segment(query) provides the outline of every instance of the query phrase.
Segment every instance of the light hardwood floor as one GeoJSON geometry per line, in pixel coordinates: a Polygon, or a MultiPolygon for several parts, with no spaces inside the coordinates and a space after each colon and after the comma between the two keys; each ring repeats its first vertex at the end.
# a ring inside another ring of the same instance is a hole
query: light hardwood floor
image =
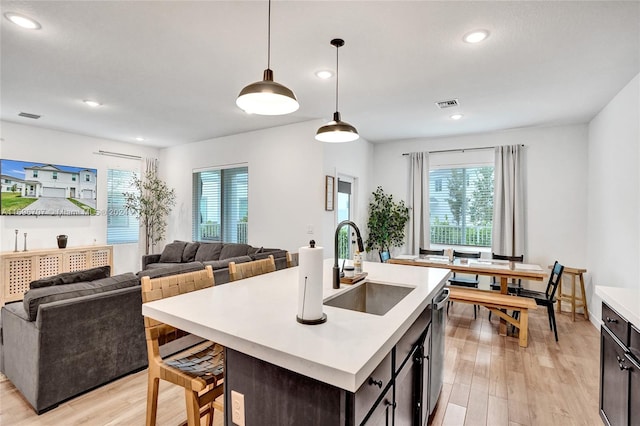
{"type": "MultiPolygon", "coordinates": [[[[539,309],[531,313],[529,327],[529,348],[520,348],[516,337],[501,337],[497,335],[498,320],[494,316],[489,323],[487,309],[481,309],[477,319],[473,319],[472,305],[452,304],[447,322],[444,385],[436,411],[432,417],[431,425],[465,425],[508,426],[529,425],[533,426],[602,425],[598,412],[599,354],[599,333],[591,324],[583,320],[572,323],[569,316],[565,314],[558,316],[559,343],[555,342],[548,325],[546,310],[539,309]]],[[[145,425],[146,371],[141,371],[71,400],[38,417],[9,381],[0,375],[0,425],[24,426],[91,425],[145,425]]],[[[157,425],[178,425],[186,418],[183,390],[161,381],[157,425]]],[[[222,426],[222,416],[217,412],[215,426],[222,426]]]]}

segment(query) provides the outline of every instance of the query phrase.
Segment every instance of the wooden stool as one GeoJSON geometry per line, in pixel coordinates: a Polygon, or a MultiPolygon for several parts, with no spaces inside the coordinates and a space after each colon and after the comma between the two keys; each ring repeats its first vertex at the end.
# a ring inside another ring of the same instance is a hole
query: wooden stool
{"type": "Polygon", "coordinates": [[[561,305],[562,301],[569,302],[571,303],[571,307],[572,321],[575,321],[576,308],[582,307],[584,316],[587,321],[589,317],[586,298],[583,274],[587,272],[587,270],[578,268],[565,267],[564,269],[563,276],[558,288],[557,301],[558,303],[557,312],[561,314],[561,305]],[[571,294],[565,294],[562,288],[562,284],[567,274],[571,276],[571,294]],[[576,277],[579,277],[580,290],[581,294],[577,297],[576,292],[576,277]]]}

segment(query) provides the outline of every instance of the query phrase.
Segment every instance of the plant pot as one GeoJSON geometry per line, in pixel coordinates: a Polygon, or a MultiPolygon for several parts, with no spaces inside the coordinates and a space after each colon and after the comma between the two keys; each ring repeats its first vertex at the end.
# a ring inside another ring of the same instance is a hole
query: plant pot
{"type": "Polygon", "coordinates": [[[67,244],[68,236],[66,235],[58,235],[57,238],[57,243],[59,248],[62,249],[66,248],[67,244]]]}

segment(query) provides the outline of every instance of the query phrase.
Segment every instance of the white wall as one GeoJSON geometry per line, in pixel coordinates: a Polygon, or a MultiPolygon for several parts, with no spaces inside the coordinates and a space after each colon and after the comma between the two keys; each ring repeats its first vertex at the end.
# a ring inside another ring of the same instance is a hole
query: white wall
{"type": "MultiPolygon", "coordinates": [[[[106,211],[107,172],[108,168],[135,170],[141,167],[141,161],[93,154],[99,150],[123,153],[145,157],[158,157],[157,149],[118,142],[13,123],[1,121],[0,158],[13,160],[28,161],[92,168],[97,169],[97,210],[102,212],[106,211]]],[[[57,247],[56,236],[65,233],[69,238],[68,247],[98,244],[106,244],[106,215],[92,216],[38,216],[0,216],[0,251],[13,251],[14,247],[15,229],[19,229],[21,238],[23,233],[27,232],[27,248],[32,249],[57,247]]],[[[114,274],[132,271],[137,272],[140,268],[140,257],[144,249],[139,244],[123,244],[114,246],[114,274]]],[[[23,239],[19,238],[19,248],[22,249],[23,239]]]]}
{"type": "Polygon", "coordinates": [[[168,223],[167,242],[175,239],[192,240],[192,173],[196,169],[242,163],[247,163],[249,168],[249,214],[248,243],[255,246],[274,247],[296,252],[312,238],[320,245],[328,245],[323,239],[324,201],[323,145],[314,139],[315,133],[322,122],[316,120],[296,124],[208,140],[164,149],[161,154],[161,176],[166,179],[168,185],[176,189],[177,203],[168,223]],[[315,230],[313,234],[307,234],[309,225],[315,230]]]}
{"type": "MultiPolygon", "coordinates": [[[[374,188],[371,183],[373,151],[373,145],[362,137],[353,142],[332,144],[328,143],[323,144],[324,152],[324,174],[336,177],[340,174],[356,178],[355,196],[352,202],[354,206],[352,220],[360,229],[363,240],[366,241],[369,197],[374,188]]],[[[325,259],[334,256],[334,247],[335,229],[337,225],[337,208],[333,211],[323,213],[323,222],[324,234],[322,239],[325,243],[324,248],[325,259]]]]}
{"type": "MultiPolygon", "coordinates": [[[[640,164],[640,74],[618,93],[610,102],[589,124],[589,138],[588,161],[589,168],[588,191],[588,263],[593,285],[612,286],[640,290],[640,175],[638,171],[640,164]]],[[[593,293],[589,303],[593,323],[599,322],[602,301],[593,293]]]]}
{"type": "Polygon", "coordinates": [[[445,138],[405,140],[375,145],[373,164],[373,186],[382,185],[385,191],[406,202],[408,189],[408,157],[402,153],[520,144],[525,145],[526,165],[528,228],[528,243],[525,255],[527,260],[543,265],[550,265],[555,260],[574,267],[583,267],[587,264],[586,249],[587,240],[586,225],[587,192],[585,183],[587,178],[587,125],[566,126],[522,129],[445,138]]]}

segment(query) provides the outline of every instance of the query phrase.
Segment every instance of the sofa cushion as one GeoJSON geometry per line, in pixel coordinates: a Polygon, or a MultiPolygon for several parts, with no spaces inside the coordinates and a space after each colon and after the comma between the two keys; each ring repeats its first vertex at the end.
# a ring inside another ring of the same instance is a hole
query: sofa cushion
{"type": "Polygon", "coordinates": [[[180,274],[188,272],[196,271],[204,269],[203,263],[199,262],[188,262],[190,263],[170,264],[166,264],[163,266],[157,266],[163,264],[154,264],[152,268],[141,271],[137,273],[138,277],[142,278],[143,276],[147,276],[151,278],[155,278],[167,276],[180,274]]]}
{"type": "Polygon", "coordinates": [[[183,252],[188,242],[180,241],[176,241],[166,245],[160,257],[159,262],[166,263],[178,263],[182,262],[183,252]]]}
{"type": "Polygon", "coordinates": [[[200,244],[199,242],[188,242],[185,247],[182,256],[182,261],[183,263],[187,262],[191,262],[195,260],[195,257],[200,244]]]}
{"type": "Polygon", "coordinates": [[[200,243],[196,253],[195,260],[198,261],[205,261],[218,260],[223,247],[223,243],[200,243]]]}
{"type": "Polygon", "coordinates": [[[219,260],[226,259],[234,257],[242,256],[246,256],[251,246],[247,244],[235,243],[225,243],[220,254],[219,260]]]}
{"type": "Polygon", "coordinates": [[[27,291],[24,296],[24,308],[28,315],[30,321],[35,321],[37,314],[39,305],[58,301],[98,293],[134,286],[140,283],[139,278],[131,272],[119,275],[100,279],[89,282],[82,282],[38,288],[27,291]]]}
{"type": "Polygon", "coordinates": [[[71,284],[71,283],[91,281],[103,278],[109,277],[111,269],[109,265],[102,266],[78,271],[63,273],[49,277],[39,279],[31,282],[29,287],[32,289],[40,288],[54,285],[71,284]]]}
{"type": "Polygon", "coordinates": [[[205,265],[211,265],[213,270],[224,269],[222,268],[227,268],[229,263],[233,261],[233,262],[238,263],[243,263],[248,262],[252,260],[250,256],[238,256],[235,257],[224,259],[213,261],[206,261],[202,263],[205,265]]]}

